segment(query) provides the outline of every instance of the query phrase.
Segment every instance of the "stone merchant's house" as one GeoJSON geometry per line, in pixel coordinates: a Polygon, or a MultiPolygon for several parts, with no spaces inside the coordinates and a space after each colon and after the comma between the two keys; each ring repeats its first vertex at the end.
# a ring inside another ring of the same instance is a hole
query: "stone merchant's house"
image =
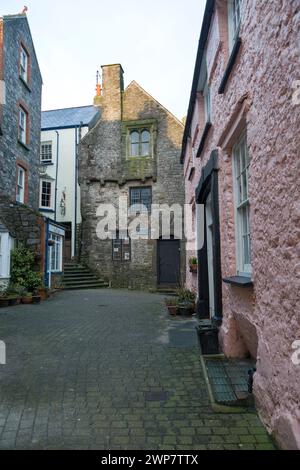
{"type": "MultiPolygon", "coordinates": [[[[184,188],[179,160],[184,125],[134,81],[124,91],[123,80],[123,71],[120,64],[102,66],[103,82],[103,91],[98,86],[98,94],[94,103],[99,106],[101,117],[98,123],[82,140],[79,158],[79,179],[81,188],[82,236],[81,258],[93,269],[109,280],[113,286],[136,288],[155,288],[159,286],[176,286],[180,283],[181,275],[185,265],[184,244],[174,233],[167,239],[138,239],[131,239],[127,231],[117,225],[115,239],[99,239],[96,230],[101,219],[97,210],[103,204],[112,204],[118,209],[119,197],[124,196],[129,206],[144,206],[137,210],[129,209],[129,220],[133,219],[136,213],[151,213],[151,204],[184,205],[184,188]]],[[[143,226],[139,229],[141,237],[147,237],[147,228],[143,226]]]]}

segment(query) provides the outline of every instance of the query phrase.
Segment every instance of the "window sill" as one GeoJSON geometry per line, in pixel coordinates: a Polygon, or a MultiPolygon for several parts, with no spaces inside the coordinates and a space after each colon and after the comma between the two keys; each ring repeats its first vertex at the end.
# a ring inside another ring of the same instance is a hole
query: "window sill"
{"type": "Polygon", "coordinates": [[[25,143],[24,143],[20,140],[18,140],[18,143],[24,148],[28,151],[30,151],[30,147],[25,143]]]}
{"type": "Polygon", "coordinates": [[[253,286],[253,282],[251,278],[250,277],[242,276],[232,276],[234,277],[224,278],[223,281],[224,283],[239,287],[244,288],[254,287],[253,286]]]}
{"type": "Polygon", "coordinates": [[[47,166],[52,166],[55,164],[51,161],[47,162],[40,162],[40,165],[44,167],[47,166]]]}
{"type": "Polygon", "coordinates": [[[208,135],[209,131],[212,126],[212,124],[211,122],[207,122],[203,131],[199,146],[197,153],[197,158],[201,158],[200,157],[205,145],[206,139],[208,135]]]}
{"type": "Polygon", "coordinates": [[[55,210],[53,209],[46,208],[40,207],[39,210],[40,211],[42,212],[55,213],[55,210]]]}
{"type": "Polygon", "coordinates": [[[25,87],[26,87],[29,92],[31,92],[31,89],[28,83],[20,76],[19,75],[20,80],[25,87]]]}
{"type": "Polygon", "coordinates": [[[148,155],[142,156],[144,155],[135,156],[131,156],[127,155],[127,160],[146,160],[144,159],[152,160],[153,158],[153,156],[152,155],[148,155]]]}
{"type": "Polygon", "coordinates": [[[226,86],[231,73],[236,61],[242,42],[240,37],[237,37],[230,56],[226,69],[219,88],[218,93],[222,95],[225,91],[226,86]]]}

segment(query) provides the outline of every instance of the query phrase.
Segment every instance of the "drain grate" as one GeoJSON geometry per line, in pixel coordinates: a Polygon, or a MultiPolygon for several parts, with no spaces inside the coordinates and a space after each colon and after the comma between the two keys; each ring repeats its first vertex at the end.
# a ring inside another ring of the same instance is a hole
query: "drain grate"
{"type": "Polygon", "coordinates": [[[152,402],[157,401],[155,402],[162,401],[167,401],[169,397],[169,392],[165,391],[149,391],[151,392],[146,392],[145,397],[147,402],[148,401],[152,402]]]}
{"type": "Polygon", "coordinates": [[[206,358],[205,363],[215,399],[217,403],[227,405],[241,405],[243,401],[247,407],[248,405],[248,385],[247,381],[248,377],[248,370],[254,365],[249,361],[234,361],[223,359],[210,359],[206,358]]]}

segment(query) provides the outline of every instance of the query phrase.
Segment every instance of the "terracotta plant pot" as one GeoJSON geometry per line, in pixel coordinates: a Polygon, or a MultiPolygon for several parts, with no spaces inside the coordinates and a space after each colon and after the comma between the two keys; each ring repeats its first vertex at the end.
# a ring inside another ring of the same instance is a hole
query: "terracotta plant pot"
{"type": "Polygon", "coordinates": [[[32,304],[33,300],[32,296],[24,296],[26,297],[22,297],[22,304],[28,305],[26,304],[32,304]]]}
{"type": "Polygon", "coordinates": [[[0,299],[0,308],[4,308],[9,306],[9,299],[4,297],[3,297],[1,298],[0,299]]]}
{"type": "Polygon", "coordinates": [[[40,288],[38,291],[39,296],[40,296],[42,301],[43,301],[47,300],[48,296],[49,296],[47,290],[44,288],[40,288]]]}
{"type": "Polygon", "coordinates": [[[193,273],[197,273],[198,269],[198,265],[196,264],[191,264],[190,267],[190,272],[193,273]]]}
{"type": "Polygon", "coordinates": [[[177,315],[177,305],[167,305],[167,308],[170,315],[175,316],[177,315]]]}

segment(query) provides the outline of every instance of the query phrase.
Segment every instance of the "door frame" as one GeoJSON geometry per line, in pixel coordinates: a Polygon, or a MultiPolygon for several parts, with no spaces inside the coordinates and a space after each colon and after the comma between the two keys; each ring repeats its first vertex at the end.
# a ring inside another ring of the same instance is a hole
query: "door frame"
{"type": "MultiPolygon", "coordinates": [[[[222,293],[221,249],[220,234],[219,200],[218,177],[218,151],[214,150],[211,154],[210,158],[207,164],[202,170],[201,177],[196,192],[196,203],[205,205],[208,197],[211,193],[211,208],[214,227],[213,240],[213,259],[214,281],[214,295],[215,319],[221,322],[223,316],[222,293]]],[[[207,230],[206,211],[204,211],[205,222],[204,225],[204,245],[198,252],[198,297],[197,312],[200,318],[205,319],[210,319],[208,267],[207,248],[207,230]]]]}
{"type": "Polygon", "coordinates": [[[172,235],[170,239],[163,239],[161,236],[157,241],[157,257],[156,255],[157,261],[157,287],[161,286],[163,287],[168,286],[172,287],[177,286],[179,286],[180,282],[181,268],[181,243],[180,239],[175,239],[172,235]],[[160,248],[162,243],[167,242],[177,242],[178,246],[178,274],[179,278],[177,283],[161,283],[160,280],[160,248]]]}

